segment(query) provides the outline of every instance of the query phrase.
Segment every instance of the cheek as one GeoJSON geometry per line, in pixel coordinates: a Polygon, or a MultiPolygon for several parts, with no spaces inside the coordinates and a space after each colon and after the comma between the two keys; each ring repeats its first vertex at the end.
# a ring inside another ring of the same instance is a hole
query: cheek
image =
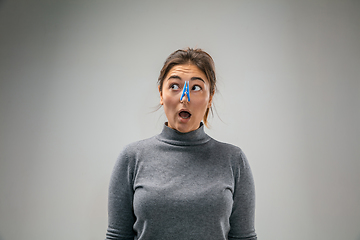
{"type": "Polygon", "coordinates": [[[201,97],[203,98],[195,99],[194,100],[194,105],[195,105],[200,108],[207,108],[209,101],[209,97],[201,97]]]}
{"type": "Polygon", "coordinates": [[[177,97],[166,95],[165,94],[163,98],[163,102],[164,108],[170,109],[168,108],[173,108],[177,105],[179,101],[179,99],[175,98],[177,97]]]}

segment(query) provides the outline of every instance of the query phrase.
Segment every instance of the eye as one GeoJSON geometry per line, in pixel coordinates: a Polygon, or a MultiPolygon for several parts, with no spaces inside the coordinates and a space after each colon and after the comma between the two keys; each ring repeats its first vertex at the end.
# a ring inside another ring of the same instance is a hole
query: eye
{"type": "Polygon", "coordinates": [[[195,84],[192,88],[192,90],[196,91],[200,91],[202,88],[200,86],[196,85],[195,84]]]}
{"type": "Polygon", "coordinates": [[[178,90],[179,89],[179,85],[177,84],[172,84],[171,83],[170,88],[174,90],[178,90]]]}

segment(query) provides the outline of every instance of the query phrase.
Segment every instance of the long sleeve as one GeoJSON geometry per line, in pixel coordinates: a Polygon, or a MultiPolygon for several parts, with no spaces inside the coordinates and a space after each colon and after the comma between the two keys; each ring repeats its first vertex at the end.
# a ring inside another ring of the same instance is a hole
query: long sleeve
{"type": "Polygon", "coordinates": [[[240,160],[237,171],[234,173],[235,177],[235,181],[234,200],[232,213],[230,219],[230,230],[228,236],[229,240],[237,240],[241,239],[252,240],[256,240],[257,238],[254,227],[255,209],[255,191],[254,182],[251,170],[245,154],[240,150],[240,160]]]}
{"type": "Polygon", "coordinates": [[[250,168],[245,156],[239,147],[214,140],[205,133],[203,125],[197,130],[187,133],[180,133],[164,125],[162,133],[154,137],[129,144],[122,152],[117,160],[110,180],[108,208],[109,221],[106,236],[106,240],[132,240],[137,239],[150,240],[157,239],[170,240],[175,239],[198,240],[202,239],[211,240],[257,240],[254,228],[254,184],[250,168]]]}
{"type": "Polygon", "coordinates": [[[133,174],[134,170],[133,165],[133,159],[126,154],[126,150],[124,150],[118,158],[114,168],[112,174],[109,187],[108,206],[108,227],[106,235],[106,240],[133,240],[134,238],[133,225],[135,221],[135,217],[133,213],[133,174]]]}

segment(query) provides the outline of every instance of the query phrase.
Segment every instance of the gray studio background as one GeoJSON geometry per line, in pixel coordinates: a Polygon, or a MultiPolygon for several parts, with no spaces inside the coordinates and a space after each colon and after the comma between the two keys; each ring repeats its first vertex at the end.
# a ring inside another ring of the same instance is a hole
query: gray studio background
{"type": "Polygon", "coordinates": [[[57,240],[70,239],[89,240],[104,239],[107,226],[107,192],[110,175],[116,158],[125,144],[159,134],[166,119],[162,109],[154,112],[159,102],[156,82],[159,72],[166,57],[177,48],[200,47],[212,54],[217,67],[219,92],[214,101],[220,118],[215,114],[207,133],[218,140],[235,144],[243,149],[251,163],[256,185],[256,228],[259,238],[265,240],[360,240],[360,234],[360,41],[360,0],[255,1],[108,1],[2,0],[0,7],[0,240],[47,239],[57,240]]]}

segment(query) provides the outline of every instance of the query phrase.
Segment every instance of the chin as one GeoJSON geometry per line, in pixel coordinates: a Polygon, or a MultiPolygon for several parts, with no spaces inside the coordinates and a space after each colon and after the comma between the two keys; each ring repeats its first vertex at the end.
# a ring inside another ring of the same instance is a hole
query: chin
{"type": "Polygon", "coordinates": [[[195,130],[200,126],[200,122],[196,127],[193,123],[186,122],[188,123],[183,123],[175,121],[174,125],[168,122],[168,126],[173,129],[178,130],[176,131],[183,133],[187,133],[195,130]]]}

